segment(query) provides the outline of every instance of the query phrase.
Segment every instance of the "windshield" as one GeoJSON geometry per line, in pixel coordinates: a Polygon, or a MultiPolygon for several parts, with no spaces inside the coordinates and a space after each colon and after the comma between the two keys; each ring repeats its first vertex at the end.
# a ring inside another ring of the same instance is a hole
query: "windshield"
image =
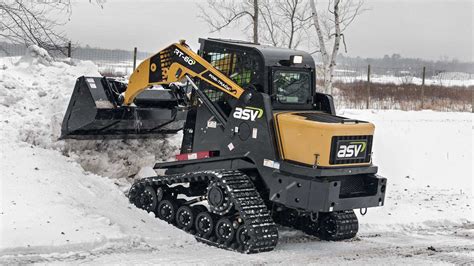
{"type": "Polygon", "coordinates": [[[275,72],[274,77],[274,93],[276,94],[276,98],[280,103],[297,104],[305,104],[311,95],[311,90],[310,73],[305,71],[296,71],[292,70],[284,71],[280,70],[275,72]]]}

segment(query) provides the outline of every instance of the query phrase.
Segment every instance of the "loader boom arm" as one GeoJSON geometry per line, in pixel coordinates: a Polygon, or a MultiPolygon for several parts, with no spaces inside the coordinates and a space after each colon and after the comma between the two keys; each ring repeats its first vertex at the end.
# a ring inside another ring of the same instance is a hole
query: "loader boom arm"
{"type": "Polygon", "coordinates": [[[179,81],[185,78],[185,76],[202,79],[216,88],[228,94],[237,99],[242,95],[244,89],[222,73],[208,62],[189,48],[183,40],[179,42],[171,45],[143,61],[140,64],[130,77],[128,86],[124,94],[124,105],[128,105],[132,104],[136,96],[146,89],[154,85],[164,85],[179,81]]]}

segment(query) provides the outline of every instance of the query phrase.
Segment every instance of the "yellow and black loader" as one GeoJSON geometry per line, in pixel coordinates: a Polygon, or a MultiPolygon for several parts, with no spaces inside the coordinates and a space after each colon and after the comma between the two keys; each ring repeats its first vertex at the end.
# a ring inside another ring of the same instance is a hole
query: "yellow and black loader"
{"type": "Polygon", "coordinates": [[[200,39],[201,48],[196,54],[182,41],[166,48],[142,62],[130,77],[128,85],[108,78],[82,77],[78,79],[62,127],[62,138],[125,138],[152,137],[184,130],[181,151],[174,161],[155,164],[154,169],[165,169],[165,174],[136,180],[129,192],[129,200],[138,207],[154,213],[158,217],[195,236],[197,240],[215,246],[247,253],[254,253],[272,250],[278,242],[277,224],[294,228],[324,240],[341,240],[354,237],[358,230],[358,220],[353,210],[382,206],[385,198],[386,179],[377,175],[377,167],[372,164],[372,149],[374,125],[368,122],[336,116],[332,96],[317,92],[314,60],[308,53],[238,41],[214,39],[200,39]]]}

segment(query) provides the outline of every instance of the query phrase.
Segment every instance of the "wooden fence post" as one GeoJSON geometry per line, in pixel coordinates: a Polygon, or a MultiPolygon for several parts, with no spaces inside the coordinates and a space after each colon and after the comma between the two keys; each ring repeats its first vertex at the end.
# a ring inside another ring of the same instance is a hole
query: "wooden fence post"
{"type": "Polygon", "coordinates": [[[137,47],[134,48],[133,59],[133,72],[136,68],[137,52],[137,47]]]}
{"type": "Polygon", "coordinates": [[[367,96],[366,109],[369,109],[370,99],[370,83],[371,67],[369,63],[367,71],[367,96]]]}
{"type": "Polygon", "coordinates": [[[422,75],[422,79],[421,96],[421,109],[424,109],[424,88],[425,82],[426,68],[427,67],[423,66],[422,75]]]}
{"type": "Polygon", "coordinates": [[[71,58],[72,54],[72,46],[70,41],[68,44],[68,49],[67,54],[68,58],[71,58]]]}

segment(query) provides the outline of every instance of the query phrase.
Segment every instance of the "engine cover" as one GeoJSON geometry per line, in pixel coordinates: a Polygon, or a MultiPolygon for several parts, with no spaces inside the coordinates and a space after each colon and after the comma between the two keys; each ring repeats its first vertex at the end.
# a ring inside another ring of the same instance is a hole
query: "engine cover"
{"type": "Polygon", "coordinates": [[[309,111],[307,112],[282,112],[274,114],[280,155],[282,159],[294,162],[317,167],[332,167],[366,165],[371,165],[371,156],[372,140],[375,128],[373,124],[368,122],[350,119],[321,112],[309,111]]]}

